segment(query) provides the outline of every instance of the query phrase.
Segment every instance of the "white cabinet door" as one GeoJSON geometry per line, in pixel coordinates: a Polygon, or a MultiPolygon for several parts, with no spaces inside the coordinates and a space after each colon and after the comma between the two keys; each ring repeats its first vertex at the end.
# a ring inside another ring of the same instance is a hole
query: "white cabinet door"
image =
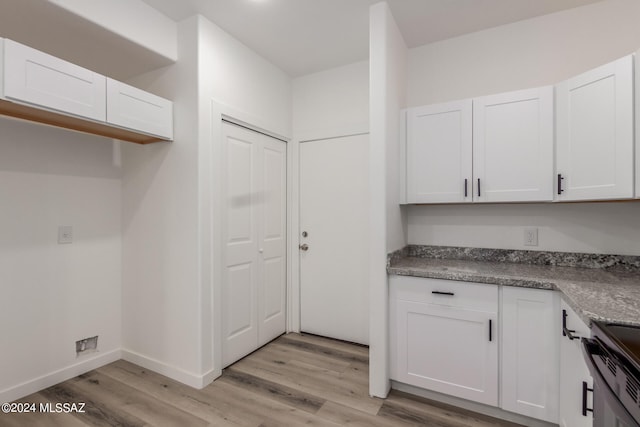
{"type": "Polygon", "coordinates": [[[474,201],[485,202],[553,201],[552,185],[553,163],[553,86],[538,88],[482,97],[473,100],[473,167],[474,201]]]}
{"type": "Polygon", "coordinates": [[[558,344],[559,325],[557,321],[558,305],[558,293],[547,290],[507,287],[502,288],[502,356],[501,407],[506,410],[554,423],[558,422],[559,353],[558,344]]]}
{"type": "Polygon", "coordinates": [[[4,51],[5,39],[1,38],[0,39],[0,99],[4,99],[4,61],[4,51]]]}
{"type": "Polygon", "coordinates": [[[472,144],[472,100],[465,100],[456,102],[407,109],[407,144],[406,157],[407,203],[438,203],[471,202],[472,144]]]}
{"type": "MultiPolygon", "coordinates": [[[[640,132],[640,65],[638,62],[640,59],[640,49],[634,56],[634,84],[635,92],[634,105],[633,103],[635,114],[634,120],[635,128],[635,133],[640,132]]],[[[636,135],[635,140],[636,159],[635,160],[635,172],[636,178],[635,187],[636,189],[635,194],[637,199],[640,199],[640,135],[636,135]]]]}
{"type": "MultiPolygon", "coordinates": [[[[446,288],[446,283],[434,288],[428,279],[423,279],[424,291],[419,291],[420,279],[396,277],[391,282],[391,341],[392,379],[409,384],[490,405],[497,405],[498,393],[498,365],[497,312],[456,306],[457,291],[446,288]]],[[[464,287],[474,290],[481,289],[481,296],[476,291],[468,296],[460,295],[462,300],[470,301],[471,295],[479,297],[483,307],[487,302],[497,309],[497,286],[468,283],[458,288],[464,293],[464,287]]]]}
{"type": "Polygon", "coordinates": [[[562,316],[556,316],[557,322],[571,331],[571,335],[560,333],[560,400],[559,423],[560,427],[591,427],[593,423],[592,412],[585,410],[592,408],[593,398],[592,389],[593,381],[582,353],[581,337],[590,337],[590,329],[563,300],[561,304],[562,316]]]}
{"type": "Polygon", "coordinates": [[[557,124],[556,177],[556,200],[585,200],[633,198],[634,171],[633,146],[634,142],[633,111],[633,56],[628,56],[570,79],[557,85],[556,90],[557,124]]]}
{"type": "Polygon", "coordinates": [[[107,112],[106,119],[108,123],[133,130],[162,137],[168,139],[173,139],[173,102],[139,89],[111,79],[107,79],[107,112]]]}
{"type": "Polygon", "coordinates": [[[286,158],[284,142],[274,141],[268,137],[231,124],[223,124],[223,154],[224,158],[223,187],[223,275],[222,296],[223,366],[227,366],[248,354],[285,331],[286,252],[285,248],[286,158]]]}
{"type": "Polygon", "coordinates": [[[104,122],[106,118],[106,78],[94,72],[10,40],[4,39],[4,97],[17,102],[29,104],[67,114],[104,122]]]}

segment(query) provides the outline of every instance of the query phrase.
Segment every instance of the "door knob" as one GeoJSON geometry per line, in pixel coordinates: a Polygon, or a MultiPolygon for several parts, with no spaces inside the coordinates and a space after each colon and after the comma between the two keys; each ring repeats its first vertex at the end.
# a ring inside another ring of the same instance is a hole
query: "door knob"
{"type": "Polygon", "coordinates": [[[305,243],[306,244],[299,245],[299,249],[303,251],[307,251],[309,248],[309,246],[305,243]]]}

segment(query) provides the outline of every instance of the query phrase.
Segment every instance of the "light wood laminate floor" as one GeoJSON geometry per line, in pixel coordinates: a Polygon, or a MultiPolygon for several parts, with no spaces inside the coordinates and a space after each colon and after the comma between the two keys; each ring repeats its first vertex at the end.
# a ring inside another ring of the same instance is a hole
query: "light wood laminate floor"
{"type": "Polygon", "coordinates": [[[0,426],[61,426],[65,427],[96,426],[300,426],[431,426],[435,427],[490,426],[517,426],[510,423],[394,391],[385,400],[368,397],[368,348],[310,335],[291,334],[283,336],[224,370],[223,376],[202,390],[196,390],[133,364],[123,361],[116,362],[24,398],[20,402],[41,403],[51,402],[86,403],[85,414],[48,414],[42,413],[0,414],[0,426]]]}

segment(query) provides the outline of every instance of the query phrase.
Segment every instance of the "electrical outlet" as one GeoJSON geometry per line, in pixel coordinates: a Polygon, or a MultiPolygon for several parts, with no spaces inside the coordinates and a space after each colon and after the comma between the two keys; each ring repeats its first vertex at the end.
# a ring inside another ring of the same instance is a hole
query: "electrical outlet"
{"type": "Polygon", "coordinates": [[[527,246],[538,246],[538,229],[536,228],[526,228],[524,231],[524,245],[527,246]]]}
{"type": "Polygon", "coordinates": [[[68,244],[73,243],[73,231],[72,226],[59,226],[58,229],[58,244],[68,244]]]}
{"type": "Polygon", "coordinates": [[[98,336],[93,336],[95,337],[91,337],[76,341],[75,345],[76,351],[76,355],[78,356],[81,354],[88,352],[96,352],[97,348],[98,336]]]}

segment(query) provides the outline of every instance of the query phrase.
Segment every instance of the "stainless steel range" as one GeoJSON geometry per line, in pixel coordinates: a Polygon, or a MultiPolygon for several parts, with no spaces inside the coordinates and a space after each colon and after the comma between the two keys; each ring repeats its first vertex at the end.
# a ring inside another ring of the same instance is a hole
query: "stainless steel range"
{"type": "Polygon", "coordinates": [[[593,405],[594,427],[640,427],[640,327],[597,322],[593,322],[591,339],[582,338],[583,352],[590,371],[594,379],[593,396],[593,405]]]}

